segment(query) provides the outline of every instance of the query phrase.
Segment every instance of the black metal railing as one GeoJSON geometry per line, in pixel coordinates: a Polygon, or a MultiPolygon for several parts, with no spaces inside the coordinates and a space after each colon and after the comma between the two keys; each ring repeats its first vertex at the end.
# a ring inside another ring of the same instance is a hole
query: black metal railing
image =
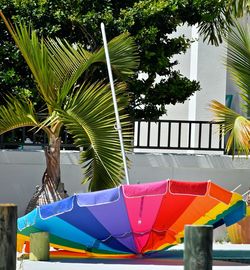
{"type": "MultiPolygon", "coordinates": [[[[193,150],[216,151],[224,151],[224,139],[222,134],[223,122],[196,121],[178,120],[169,120],[147,121],[140,120],[134,122],[134,149],[143,149],[148,150],[152,149],[167,150],[193,150]]],[[[6,133],[0,136],[0,149],[21,149],[25,146],[37,146],[42,148],[48,144],[48,139],[45,133],[41,130],[37,132],[35,130],[28,128],[20,128],[6,133]]],[[[74,150],[79,149],[74,146],[72,137],[64,130],[61,133],[61,147],[64,149],[70,149],[74,150]]]]}
{"type": "MultiPolygon", "coordinates": [[[[19,128],[6,133],[0,135],[0,149],[20,149],[20,150],[26,147],[31,147],[29,146],[43,148],[47,145],[48,145],[48,137],[47,137],[45,132],[42,130],[36,131],[38,130],[27,128],[29,127],[25,127],[23,128],[19,128]]],[[[74,146],[72,136],[64,130],[63,129],[60,135],[61,139],[61,147],[62,149],[73,150],[77,150],[78,148],[74,146]]]]}
{"type": "Polygon", "coordinates": [[[201,121],[172,120],[144,121],[140,120],[135,122],[134,128],[135,132],[134,149],[151,149],[174,150],[193,150],[216,151],[224,151],[224,139],[222,134],[223,126],[223,122],[201,121]]]}

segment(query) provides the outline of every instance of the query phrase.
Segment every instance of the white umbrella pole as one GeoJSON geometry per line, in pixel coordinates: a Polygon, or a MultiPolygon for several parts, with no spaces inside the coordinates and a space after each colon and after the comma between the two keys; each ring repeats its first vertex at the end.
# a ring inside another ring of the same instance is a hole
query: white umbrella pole
{"type": "Polygon", "coordinates": [[[107,43],[106,35],[105,31],[105,27],[103,23],[101,23],[101,29],[104,46],[106,59],[108,72],[111,90],[112,92],[113,102],[116,120],[116,126],[118,131],[121,149],[124,166],[126,181],[127,184],[129,184],[129,180],[128,169],[126,160],[126,156],[123,141],[122,132],[119,115],[117,104],[116,96],[114,86],[112,71],[110,61],[109,53],[107,43]]]}

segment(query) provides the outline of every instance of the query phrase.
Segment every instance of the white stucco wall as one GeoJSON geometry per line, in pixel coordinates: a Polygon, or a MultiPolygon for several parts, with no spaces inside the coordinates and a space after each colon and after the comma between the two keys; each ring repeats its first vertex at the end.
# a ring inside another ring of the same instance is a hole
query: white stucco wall
{"type": "MultiPolygon", "coordinates": [[[[129,173],[131,183],[140,183],[156,181],[166,179],[176,179],[188,181],[195,181],[212,180],[224,187],[232,190],[239,184],[243,185],[239,188],[239,192],[245,192],[249,188],[250,160],[236,158],[233,162],[230,156],[208,155],[161,154],[142,154],[138,153],[129,155],[132,163],[129,173]]],[[[0,153],[0,203],[15,203],[18,205],[19,215],[23,214],[26,206],[34,191],[36,186],[40,185],[45,166],[44,153],[41,151],[2,151],[0,153]]],[[[61,151],[61,177],[66,189],[70,195],[76,193],[87,191],[87,186],[81,184],[82,175],[81,168],[78,164],[78,159],[79,153],[70,151],[61,151]]]]}

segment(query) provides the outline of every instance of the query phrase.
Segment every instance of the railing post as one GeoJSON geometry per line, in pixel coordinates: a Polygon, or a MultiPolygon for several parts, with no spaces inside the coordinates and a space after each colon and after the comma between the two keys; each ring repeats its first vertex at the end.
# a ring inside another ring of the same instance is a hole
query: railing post
{"type": "Polygon", "coordinates": [[[0,149],[4,148],[3,141],[3,135],[0,135],[0,149]]]}
{"type": "Polygon", "coordinates": [[[151,133],[150,135],[151,131],[151,121],[146,122],[148,123],[147,139],[147,147],[150,147],[150,139],[151,133]]]}
{"type": "Polygon", "coordinates": [[[136,146],[138,146],[139,148],[140,144],[140,135],[141,131],[140,133],[141,129],[141,121],[139,120],[136,122],[138,123],[137,128],[137,142],[136,146]]]}
{"type": "Polygon", "coordinates": [[[212,251],[213,231],[213,227],[209,225],[199,226],[185,225],[184,252],[184,270],[212,270],[212,251]]]}
{"type": "Polygon", "coordinates": [[[158,129],[157,144],[158,149],[161,145],[161,123],[162,122],[158,121],[158,129]]]}
{"type": "Polygon", "coordinates": [[[35,233],[31,233],[30,236],[30,252],[29,259],[33,261],[48,261],[49,259],[49,233],[47,232],[39,232],[35,233]]]}
{"type": "Polygon", "coordinates": [[[16,270],[16,242],[17,222],[17,206],[13,204],[0,204],[0,269],[3,270],[16,270]]]}

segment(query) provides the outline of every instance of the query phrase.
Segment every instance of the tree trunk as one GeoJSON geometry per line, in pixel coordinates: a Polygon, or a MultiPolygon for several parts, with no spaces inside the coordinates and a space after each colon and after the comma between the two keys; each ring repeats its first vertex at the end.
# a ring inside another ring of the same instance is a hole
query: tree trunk
{"type": "Polygon", "coordinates": [[[42,180],[42,185],[36,187],[36,191],[33,195],[26,209],[25,213],[28,213],[38,206],[54,202],[62,199],[68,196],[65,190],[64,191],[64,186],[60,179],[60,141],[60,137],[51,137],[49,146],[45,148],[46,168],[42,180]]]}

